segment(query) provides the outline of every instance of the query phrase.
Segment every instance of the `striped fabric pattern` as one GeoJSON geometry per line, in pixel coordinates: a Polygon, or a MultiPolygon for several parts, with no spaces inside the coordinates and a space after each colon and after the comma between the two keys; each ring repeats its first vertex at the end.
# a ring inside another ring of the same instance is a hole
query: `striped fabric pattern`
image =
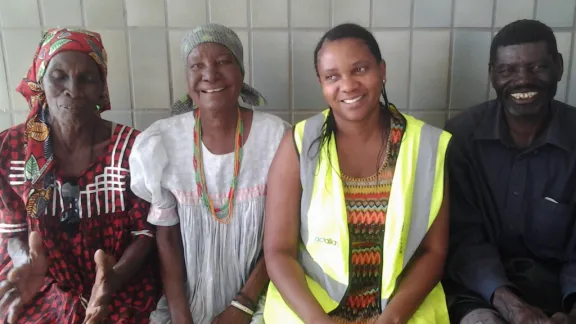
{"type": "Polygon", "coordinates": [[[378,173],[366,178],[355,178],[344,175],[342,177],[348,216],[348,224],[350,239],[350,285],[347,293],[339,307],[330,314],[333,320],[339,323],[375,323],[381,312],[381,305],[380,301],[383,249],[386,215],[394,171],[400,147],[400,140],[405,127],[403,119],[397,117],[397,112],[393,110],[393,116],[391,120],[391,130],[388,141],[386,157],[378,173]]]}

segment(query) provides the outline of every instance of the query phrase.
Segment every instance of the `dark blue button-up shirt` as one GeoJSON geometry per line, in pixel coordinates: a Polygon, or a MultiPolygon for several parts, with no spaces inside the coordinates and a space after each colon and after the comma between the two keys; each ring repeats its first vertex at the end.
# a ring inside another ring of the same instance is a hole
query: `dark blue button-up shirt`
{"type": "Polygon", "coordinates": [[[451,196],[451,250],[447,269],[450,277],[490,301],[496,288],[510,284],[504,271],[503,260],[514,257],[529,257],[557,268],[565,297],[576,292],[576,208],[576,109],[557,101],[552,102],[551,116],[547,128],[537,136],[529,148],[517,149],[508,131],[507,124],[497,101],[490,101],[472,108],[449,121],[446,128],[453,136],[448,155],[451,196]]]}

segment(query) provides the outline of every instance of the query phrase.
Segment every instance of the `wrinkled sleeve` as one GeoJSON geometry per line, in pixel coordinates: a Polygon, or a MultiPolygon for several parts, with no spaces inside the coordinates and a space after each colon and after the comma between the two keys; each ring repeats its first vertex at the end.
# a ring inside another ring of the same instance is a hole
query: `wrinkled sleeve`
{"type": "Polygon", "coordinates": [[[502,286],[512,286],[507,277],[496,246],[489,239],[489,225],[486,219],[486,208],[481,208],[480,193],[475,191],[474,179],[471,175],[476,173],[471,158],[460,139],[453,137],[448,153],[448,164],[450,179],[450,252],[447,267],[449,277],[480,295],[489,303],[495,290],[502,286]]]}
{"type": "Polygon", "coordinates": [[[0,238],[4,239],[13,237],[23,233],[28,230],[26,218],[26,213],[24,204],[20,197],[17,195],[4,177],[0,175],[0,238]]]}
{"type": "Polygon", "coordinates": [[[560,281],[561,287],[563,294],[563,308],[565,312],[570,312],[573,307],[576,300],[576,262],[572,261],[565,264],[562,268],[560,276],[560,281]]]}
{"type": "MultiPolygon", "coordinates": [[[[5,239],[20,235],[28,231],[25,206],[23,201],[19,195],[15,192],[9,180],[12,174],[14,182],[20,182],[24,177],[19,175],[24,173],[24,165],[12,165],[8,158],[9,154],[0,154],[0,238],[5,239]]],[[[0,135],[0,152],[9,152],[11,149],[5,140],[8,135],[8,131],[0,135]]]]}
{"type": "Polygon", "coordinates": [[[130,218],[131,224],[131,234],[136,237],[143,236],[154,237],[155,232],[154,227],[151,223],[147,222],[147,217],[150,210],[150,203],[142,199],[137,196],[130,190],[128,194],[128,198],[130,203],[130,208],[128,212],[130,218]]]}
{"type": "MultiPolygon", "coordinates": [[[[562,267],[560,274],[560,283],[563,295],[563,308],[565,312],[570,312],[574,305],[576,301],[576,234],[573,234],[568,246],[567,257],[565,262],[562,267]]],[[[576,233],[576,223],[573,228],[572,233],[576,233]]]]}
{"type": "Polygon", "coordinates": [[[179,219],[177,211],[177,201],[171,192],[162,186],[162,182],[163,174],[168,164],[168,155],[162,140],[162,132],[154,125],[137,136],[134,145],[133,150],[130,156],[131,182],[131,189],[135,195],[150,203],[150,209],[146,220],[151,224],[158,226],[172,226],[179,223],[179,219]]]}

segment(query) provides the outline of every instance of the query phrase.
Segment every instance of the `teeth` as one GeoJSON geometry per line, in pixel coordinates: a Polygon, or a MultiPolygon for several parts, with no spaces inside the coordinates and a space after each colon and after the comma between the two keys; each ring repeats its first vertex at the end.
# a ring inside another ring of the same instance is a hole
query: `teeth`
{"type": "Polygon", "coordinates": [[[221,91],[225,88],[220,88],[216,89],[204,90],[204,92],[208,93],[212,93],[221,91]]]}
{"type": "Polygon", "coordinates": [[[361,100],[363,96],[361,96],[351,99],[347,100],[343,100],[343,102],[349,104],[354,103],[360,100],[360,98],[361,100]]]}
{"type": "Polygon", "coordinates": [[[537,92],[527,92],[523,93],[513,93],[510,95],[516,99],[529,99],[537,95],[537,92]]]}

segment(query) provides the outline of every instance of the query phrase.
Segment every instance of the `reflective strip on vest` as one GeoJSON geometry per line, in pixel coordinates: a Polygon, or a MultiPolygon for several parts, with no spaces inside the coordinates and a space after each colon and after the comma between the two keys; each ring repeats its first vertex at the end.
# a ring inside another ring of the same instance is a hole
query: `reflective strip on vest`
{"type": "Polygon", "coordinates": [[[407,265],[413,255],[416,251],[427,232],[429,223],[430,209],[435,182],[436,158],[438,150],[438,146],[442,130],[433,127],[425,123],[421,129],[416,170],[416,176],[414,180],[414,189],[412,195],[412,213],[407,243],[404,255],[403,268],[407,265]],[[431,156],[435,157],[433,159],[427,158],[431,156]]]}
{"type": "MultiPolygon", "coordinates": [[[[428,226],[430,214],[430,209],[435,181],[436,158],[428,159],[427,157],[432,156],[436,157],[442,130],[432,127],[428,124],[424,124],[421,130],[416,169],[416,176],[414,180],[414,188],[412,200],[412,214],[408,236],[403,262],[404,269],[418,248],[428,230],[428,226]]],[[[381,308],[384,309],[390,300],[384,297],[381,301],[381,308]]]]}
{"type": "MultiPolygon", "coordinates": [[[[320,142],[317,138],[321,135],[322,128],[325,118],[325,114],[318,114],[306,121],[304,128],[300,157],[300,177],[302,180],[303,193],[302,191],[301,208],[302,214],[305,215],[301,220],[301,235],[303,242],[307,242],[309,238],[308,223],[306,217],[310,206],[314,185],[315,173],[320,153],[318,153],[320,142]]],[[[344,296],[347,290],[347,286],[335,280],[324,272],[322,268],[312,257],[306,249],[300,249],[299,254],[299,260],[306,274],[320,285],[328,294],[333,300],[340,301],[344,296]]]]}
{"type": "MultiPolygon", "coordinates": [[[[421,129],[412,202],[412,211],[409,231],[403,261],[403,268],[407,265],[419,246],[427,232],[430,218],[430,208],[435,181],[436,159],[429,156],[436,157],[442,131],[424,123],[421,129]]],[[[320,154],[318,149],[321,142],[317,139],[321,136],[326,114],[317,114],[305,122],[300,153],[300,176],[302,183],[301,216],[301,234],[303,242],[308,242],[309,237],[308,224],[308,211],[310,207],[314,186],[317,165],[320,154]]],[[[321,267],[304,247],[299,250],[299,260],[306,274],[320,285],[334,301],[341,302],[347,290],[347,286],[337,281],[325,273],[321,267]]],[[[388,304],[388,299],[384,298],[380,301],[382,309],[388,304]]]]}

